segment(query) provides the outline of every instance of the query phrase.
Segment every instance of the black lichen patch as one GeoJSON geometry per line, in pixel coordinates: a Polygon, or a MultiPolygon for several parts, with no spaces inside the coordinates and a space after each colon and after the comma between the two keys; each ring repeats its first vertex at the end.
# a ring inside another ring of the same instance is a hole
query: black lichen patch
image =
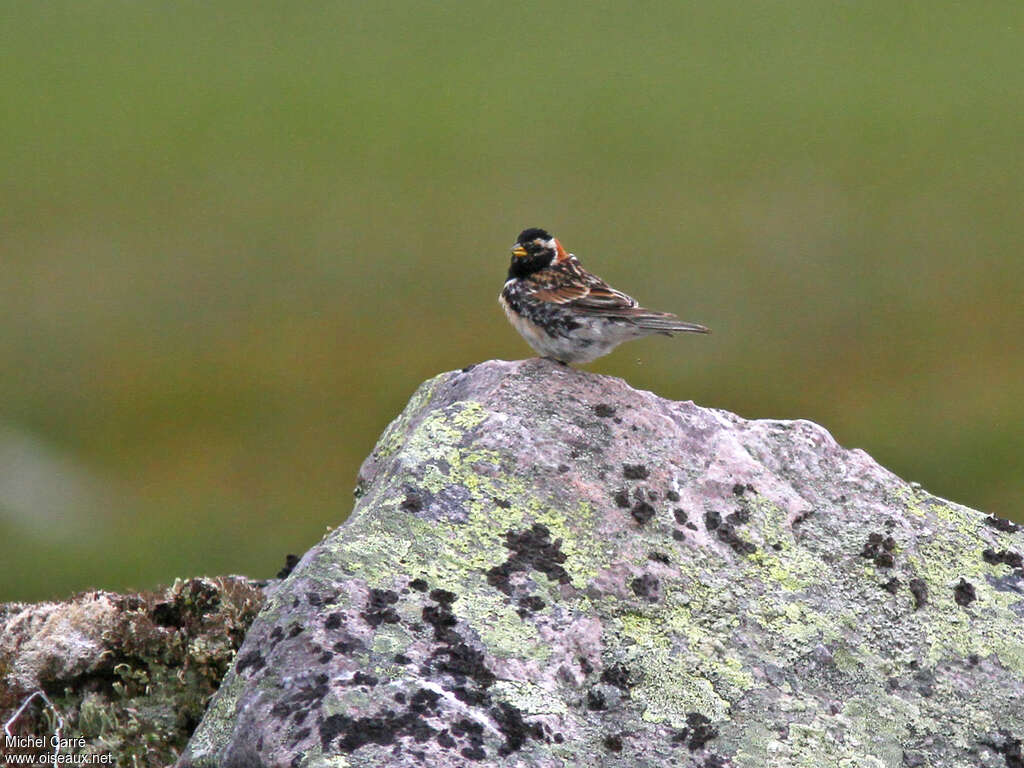
{"type": "Polygon", "coordinates": [[[376,627],[383,623],[399,623],[400,618],[392,606],[398,602],[399,597],[397,593],[391,590],[384,590],[372,588],[365,609],[360,615],[369,626],[376,627]]]}
{"type": "Polygon", "coordinates": [[[237,674],[241,674],[250,669],[257,672],[266,667],[266,661],[258,649],[254,649],[239,656],[235,669],[237,674]]]}
{"type": "Polygon", "coordinates": [[[276,578],[281,579],[287,578],[287,577],[298,563],[300,559],[296,554],[287,554],[285,558],[285,566],[276,574],[276,578]]]}
{"type": "Polygon", "coordinates": [[[320,704],[329,691],[328,678],[326,674],[320,673],[311,679],[300,682],[295,689],[281,698],[271,709],[271,715],[278,718],[285,718],[290,716],[298,720],[311,709],[319,708],[320,704]]]}
{"type": "Polygon", "coordinates": [[[411,698],[409,707],[411,711],[421,714],[437,710],[437,702],[441,699],[441,694],[429,689],[421,688],[416,691],[411,698]]]}
{"type": "Polygon", "coordinates": [[[522,598],[518,601],[519,607],[516,612],[523,620],[532,613],[543,609],[547,604],[538,596],[531,595],[522,598]]]}
{"type": "Polygon", "coordinates": [[[422,511],[429,501],[422,492],[414,489],[406,489],[405,495],[400,507],[404,511],[414,514],[422,511]]]}
{"type": "Polygon", "coordinates": [[[1005,550],[996,551],[992,549],[985,549],[982,554],[984,561],[990,564],[1005,564],[1012,568],[1017,569],[1024,568],[1024,558],[1018,553],[1005,550]]]}
{"type": "Polygon", "coordinates": [[[688,514],[685,510],[678,508],[673,510],[674,518],[679,525],[683,525],[687,523],[688,519],[688,514]]]}
{"type": "Polygon", "coordinates": [[[354,718],[344,714],[337,714],[327,717],[320,725],[319,730],[322,748],[325,752],[332,749],[332,743],[337,740],[337,749],[346,753],[350,753],[368,744],[377,744],[383,746],[395,744],[400,737],[412,738],[420,744],[434,737],[438,732],[428,724],[420,713],[410,710],[401,714],[389,709],[376,716],[354,718]]]}
{"type": "Polygon", "coordinates": [[[637,480],[647,479],[649,476],[649,470],[645,465],[639,464],[623,464],[623,474],[626,479],[637,480]]]}
{"type": "Polygon", "coordinates": [[[331,630],[337,629],[341,626],[343,617],[341,613],[336,612],[329,615],[325,621],[324,625],[326,629],[331,630]]]}
{"type": "Polygon", "coordinates": [[[883,589],[890,593],[895,595],[900,587],[901,583],[898,578],[892,576],[888,581],[881,585],[883,589]]]}
{"type": "Polygon", "coordinates": [[[677,541],[681,541],[685,540],[685,533],[682,531],[677,529],[672,531],[672,538],[677,541]]]}
{"type": "Polygon", "coordinates": [[[750,519],[750,513],[747,509],[741,508],[727,515],[726,520],[728,523],[736,526],[746,524],[750,519]]]}
{"type": "Polygon", "coordinates": [[[365,645],[360,639],[352,637],[346,634],[340,639],[334,643],[332,647],[335,652],[347,655],[349,655],[355,652],[365,650],[365,645]]]}
{"type": "MultiPolygon", "coordinates": [[[[477,703],[489,700],[486,690],[495,682],[496,677],[486,665],[484,655],[468,645],[454,629],[457,624],[457,619],[451,611],[451,603],[456,599],[453,594],[444,590],[434,590],[431,594],[443,599],[437,601],[438,605],[425,606],[422,612],[423,620],[434,627],[434,639],[440,644],[430,657],[435,671],[441,674],[449,674],[462,689],[465,699],[456,689],[456,696],[463,700],[473,700],[477,703]],[[465,687],[469,680],[474,684],[469,688],[465,687]]],[[[426,673],[431,672],[428,666],[426,673]]]]}
{"type": "Polygon", "coordinates": [[[379,678],[361,671],[358,671],[344,684],[352,686],[363,686],[374,687],[379,683],[379,678]]]}
{"type": "Polygon", "coordinates": [[[626,694],[633,686],[629,670],[624,664],[616,663],[606,668],[602,673],[600,678],[602,682],[613,686],[621,690],[626,694]]]}
{"type": "Polygon", "coordinates": [[[484,655],[460,640],[434,651],[433,657],[438,663],[434,666],[438,672],[450,674],[457,682],[468,678],[484,689],[488,688],[497,680],[494,674],[486,665],[484,655]]]}
{"type": "Polygon", "coordinates": [[[623,740],[621,735],[608,735],[603,740],[603,745],[608,752],[619,753],[623,750],[623,740]]]}
{"type": "Polygon", "coordinates": [[[954,598],[956,603],[963,607],[969,606],[976,598],[976,592],[975,587],[964,579],[962,577],[959,582],[954,588],[954,598]]]}
{"type": "Polygon", "coordinates": [[[630,583],[630,587],[636,595],[650,602],[656,602],[659,598],[659,580],[650,574],[644,574],[641,576],[633,579],[630,583]]]}
{"type": "Polygon", "coordinates": [[[472,745],[471,746],[464,748],[460,753],[463,757],[469,760],[476,761],[484,760],[487,755],[481,745],[472,745]]]}
{"type": "Polygon", "coordinates": [[[486,691],[471,686],[461,685],[457,685],[449,689],[458,700],[471,706],[485,706],[491,703],[492,699],[486,691]]]}
{"type": "Polygon", "coordinates": [[[710,510],[705,513],[704,520],[706,529],[710,531],[718,528],[721,523],[721,516],[719,512],[712,510],[710,510]]]}
{"type": "Polygon", "coordinates": [[[394,655],[393,660],[395,664],[402,665],[407,665],[412,662],[411,658],[405,654],[399,653],[394,655]]]}
{"type": "Polygon", "coordinates": [[[733,494],[741,498],[746,492],[756,493],[755,487],[751,484],[746,484],[736,483],[732,488],[733,494]]]}
{"type": "Polygon", "coordinates": [[[479,760],[487,756],[483,749],[483,726],[479,723],[464,717],[450,726],[451,733],[458,738],[469,741],[469,746],[463,749],[460,754],[468,759],[479,760]]]}
{"type": "Polygon", "coordinates": [[[670,563],[670,559],[668,555],[662,552],[657,551],[653,551],[648,553],[648,559],[666,565],[670,563]]]}
{"type": "Polygon", "coordinates": [[[894,566],[895,562],[894,556],[889,552],[881,552],[875,557],[874,562],[877,567],[882,568],[891,568],[894,566]]]}
{"type": "Polygon", "coordinates": [[[504,738],[504,743],[499,749],[499,756],[507,756],[522,748],[529,737],[539,740],[543,738],[543,731],[539,724],[530,724],[525,722],[521,710],[512,705],[505,702],[500,702],[488,712],[504,738]]]}
{"type": "Polygon", "coordinates": [[[630,501],[628,491],[625,489],[621,489],[615,493],[614,498],[617,507],[622,508],[628,508],[630,505],[630,501]]]}
{"type": "Polygon", "coordinates": [[[860,553],[861,557],[874,560],[875,565],[880,568],[892,568],[895,564],[895,558],[892,553],[896,547],[896,543],[892,536],[887,536],[879,532],[871,532],[868,537],[860,553]]]}
{"type": "Polygon", "coordinates": [[[712,754],[707,757],[702,767],[703,768],[729,768],[730,763],[727,758],[717,755],[712,754]]]}
{"type": "Polygon", "coordinates": [[[990,515],[983,520],[985,524],[997,530],[1004,532],[1015,532],[1021,530],[1021,526],[1005,519],[990,515]]]}
{"type": "Polygon", "coordinates": [[[610,405],[601,403],[594,406],[595,415],[601,418],[610,418],[616,416],[616,409],[610,405]]]}
{"type": "Polygon", "coordinates": [[[428,583],[424,579],[420,578],[415,578],[410,581],[408,585],[410,588],[419,592],[426,592],[428,588],[428,583]]]}
{"type": "Polygon", "coordinates": [[[798,514],[793,520],[791,526],[795,528],[803,523],[809,519],[815,514],[815,510],[811,509],[798,514]]]}
{"type": "Polygon", "coordinates": [[[691,712],[686,716],[689,733],[689,738],[688,747],[692,751],[703,748],[706,743],[716,738],[719,734],[718,729],[713,727],[709,718],[696,712],[691,712]]]}
{"type": "Polygon", "coordinates": [[[536,523],[529,529],[521,531],[508,531],[505,535],[505,545],[511,552],[506,562],[487,570],[487,582],[509,596],[514,591],[510,579],[512,573],[536,570],[546,575],[549,580],[568,585],[570,581],[568,574],[562,564],[567,558],[561,550],[561,540],[550,541],[550,530],[544,525],[536,523]]]}
{"type": "Polygon", "coordinates": [[[653,506],[645,501],[640,501],[635,504],[629,512],[639,525],[644,525],[652,519],[656,514],[653,506]]]}
{"type": "Polygon", "coordinates": [[[928,595],[926,583],[922,579],[916,578],[910,580],[908,585],[910,590],[913,595],[915,602],[915,609],[919,609],[927,603],[928,595]]]}
{"type": "Polygon", "coordinates": [[[986,741],[982,743],[990,747],[997,753],[1003,756],[1007,768],[1024,768],[1024,752],[1022,752],[1022,741],[1005,733],[1001,733],[1002,741],[1000,742],[986,741]]]}
{"type": "Polygon", "coordinates": [[[875,532],[869,534],[860,554],[864,558],[870,559],[874,557],[878,554],[879,548],[884,538],[883,534],[875,532]]]}
{"type": "Polygon", "coordinates": [[[594,688],[587,692],[586,701],[587,709],[594,711],[604,711],[607,707],[607,701],[603,692],[596,688],[594,688]]]}
{"type": "Polygon", "coordinates": [[[753,553],[757,550],[756,545],[739,537],[733,525],[729,523],[722,523],[717,528],[716,534],[719,539],[727,544],[738,554],[744,555],[753,553]]]}
{"type": "Polygon", "coordinates": [[[681,498],[677,491],[672,490],[666,491],[666,497],[669,501],[674,502],[679,502],[681,498]]]}
{"type": "Polygon", "coordinates": [[[446,728],[437,735],[436,740],[440,746],[446,749],[453,749],[457,744],[446,728]]]}
{"type": "Polygon", "coordinates": [[[430,591],[429,596],[430,599],[444,606],[449,607],[459,598],[456,594],[444,589],[435,589],[430,591]]]}
{"type": "Polygon", "coordinates": [[[444,641],[448,639],[452,627],[456,626],[457,620],[451,611],[449,606],[442,605],[438,606],[425,606],[422,610],[422,617],[427,624],[431,625],[434,629],[434,639],[440,641],[444,641]]]}

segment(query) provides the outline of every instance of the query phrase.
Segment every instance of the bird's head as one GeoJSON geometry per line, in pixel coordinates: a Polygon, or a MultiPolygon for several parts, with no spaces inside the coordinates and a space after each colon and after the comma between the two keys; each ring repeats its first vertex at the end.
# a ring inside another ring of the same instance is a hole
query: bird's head
{"type": "Polygon", "coordinates": [[[512,249],[512,258],[509,273],[509,277],[524,277],[546,268],[555,262],[568,257],[568,255],[557,239],[541,228],[529,228],[520,233],[515,244],[512,249]]]}

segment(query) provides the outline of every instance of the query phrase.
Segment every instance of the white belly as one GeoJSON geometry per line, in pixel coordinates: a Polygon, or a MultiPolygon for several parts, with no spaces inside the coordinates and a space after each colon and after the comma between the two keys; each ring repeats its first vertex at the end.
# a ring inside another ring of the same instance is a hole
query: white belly
{"type": "Polygon", "coordinates": [[[512,325],[535,351],[542,356],[567,362],[586,363],[606,354],[621,342],[636,337],[633,333],[615,338],[608,338],[602,334],[603,329],[587,324],[568,336],[552,336],[535,324],[512,310],[503,297],[499,295],[499,301],[512,325]]]}

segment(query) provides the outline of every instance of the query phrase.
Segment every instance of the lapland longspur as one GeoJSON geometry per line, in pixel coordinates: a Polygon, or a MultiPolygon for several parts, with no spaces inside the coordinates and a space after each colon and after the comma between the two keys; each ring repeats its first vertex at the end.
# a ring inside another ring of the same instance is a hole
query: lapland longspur
{"type": "Polygon", "coordinates": [[[513,248],[508,275],[499,299],[511,323],[535,351],[542,356],[563,362],[586,363],[606,354],[622,342],[654,334],[672,335],[677,332],[708,333],[709,329],[699,324],[682,321],[672,314],[652,311],[643,308],[631,297],[611,287],[598,277],[588,272],[574,255],[566,251],[558,240],[542,229],[530,228],[520,234],[513,248]]]}

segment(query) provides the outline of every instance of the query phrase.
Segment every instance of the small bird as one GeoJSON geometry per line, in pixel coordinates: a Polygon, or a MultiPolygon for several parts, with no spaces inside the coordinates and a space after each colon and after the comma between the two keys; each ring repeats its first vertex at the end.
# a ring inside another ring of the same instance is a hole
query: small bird
{"type": "Polygon", "coordinates": [[[676,332],[710,333],[705,326],[679,320],[675,315],[644,309],[631,297],[611,287],[598,277],[588,272],[573,254],[567,252],[558,240],[541,228],[529,228],[520,233],[514,246],[507,279],[498,299],[512,324],[532,348],[542,356],[566,363],[586,363],[608,353],[622,342],[654,334],[672,335],[676,332]]]}

